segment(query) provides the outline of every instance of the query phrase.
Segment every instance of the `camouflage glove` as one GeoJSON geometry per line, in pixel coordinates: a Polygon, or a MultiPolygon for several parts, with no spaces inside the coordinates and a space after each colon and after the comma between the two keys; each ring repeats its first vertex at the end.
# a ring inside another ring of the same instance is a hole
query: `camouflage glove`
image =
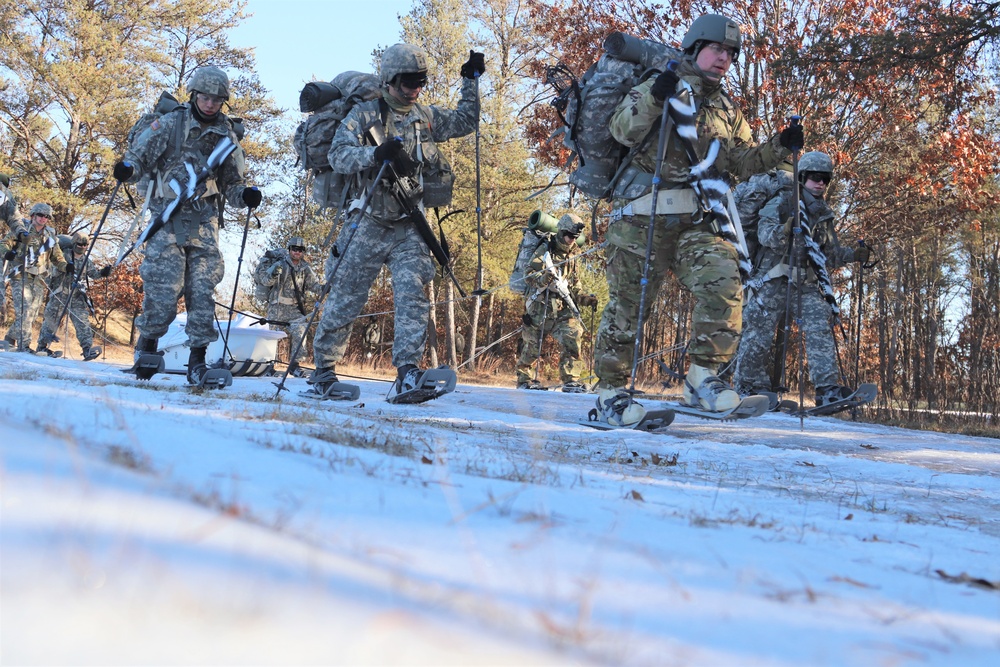
{"type": "Polygon", "coordinates": [[[271,269],[270,272],[271,276],[275,278],[279,278],[283,272],[283,268],[280,263],[276,263],[271,269]]]}
{"type": "Polygon", "coordinates": [[[529,327],[533,325],[533,320],[527,312],[522,315],[522,324],[529,327]]]}
{"type": "Polygon", "coordinates": [[[4,255],[4,259],[9,262],[14,261],[16,254],[14,250],[8,250],[4,255]]]}
{"type": "Polygon", "coordinates": [[[99,272],[99,277],[103,278],[107,278],[111,273],[113,269],[113,265],[109,265],[102,268],[99,272]]]}
{"type": "Polygon", "coordinates": [[[653,98],[657,100],[661,104],[676,91],[677,86],[679,82],[679,78],[673,69],[669,68],[660,74],[654,82],[650,92],[653,98]]]}
{"type": "Polygon", "coordinates": [[[29,231],[22,230],[17,233],[17,241],[23,244],[27,242],[29,237],[29,231]]]}
{"type": "Polygon", "coordinates": [[[484,54],[470,50],[470,58],[461,66],[460,73],[463,78],[472,80],[485,73],[485,61],[484,54]]]}
{"type": "Polygon", "coordinates": [[[585,307],[596,308],[598,304],[598,298],[593,294],[582,294],[578,296],[577,301],[578,304],[581,308],[585,307]]]}
{"type": "Polygon", "coordinates": [[[245,187],[241,195],[243,201],[247,206],[248,208],[253,209],[259,207],[262,201],[262,194],[256,186],[252,187],[245,187]]]}
{"type": "Polygon", "coordinates": [[[864,245],[860,245],[854,249],[854,261],[864,264],[869,262],[872,254],[870,248],[864,245]]]}
{"type": "Polygon", "coordinates": [[[119,161],[114,166],[113,171],[113,175],[115,179],[121,182],[127,182],[134,174],[134,167],[126,161],[119,161]]]}
{"type": "Polygon", "coordinates": [[[790,151],[795,152],[801,150],[804,145],[804,133],[801,124],[796,123],[787,127],[780,132],[779,139],[780,145],[790,151]]]}

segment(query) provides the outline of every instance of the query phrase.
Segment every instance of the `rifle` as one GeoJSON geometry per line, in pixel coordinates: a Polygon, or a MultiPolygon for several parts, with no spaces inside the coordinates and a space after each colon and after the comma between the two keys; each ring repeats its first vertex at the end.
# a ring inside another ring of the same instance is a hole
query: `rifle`
{"type": "Polygon", "coordinates": [[[553,280],[546,286],[538,290],[534,296],[529,301],[529,305],[533,302],[547,290],[553,288],[558,295],[567,305],[574,314],[575,317],[582,322],[582,316],[577,306],[571,296],[568,283],[555,267],[549,251],[546,251],[543,256],[545,271],[553,276],[553,280]]]}
{"type": "MultiPolygon", "coordinates": [[[[398,176],[390,162],[386,171],[388,178],[385,182],[388,190],[406,214],[407,218],[414,224],[421,237],[444,272],[453,282],[463,298],[468,296],[456,278],[451,268],[451,259],[448,252],[435,236],[431,227],[423,212],[417,204],[418,198],[416,190],[419,186],[411,179],[398,176]]],[[[376,123],[369,128],[366,133],[371,142],[377,147],[386,141],[384,129],[380,124],[376,123]]]]}
{"type": "Polygon", "coordinates": [[[184,163],[188,177],[186,184],[182,187],[176,178],[172,178],[168,184],[176,196],[157,218],[152,220],[133,245],[116,260],[115,266],[119,266],[125,258],[142,244],[146,242],[168,223],[174,211],[182,205],[196,198],[198,194],[198,188],[225,159],[236,149],[237,145],[228,137],[223,137],[206,160],[206,164],[197,174],[189,162],[184,163]]]}

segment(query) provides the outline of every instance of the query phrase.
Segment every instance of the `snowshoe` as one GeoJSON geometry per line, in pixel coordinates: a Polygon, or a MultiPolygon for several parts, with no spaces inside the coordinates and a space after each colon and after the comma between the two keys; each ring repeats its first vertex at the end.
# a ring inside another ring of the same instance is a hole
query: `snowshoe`
{"type": "Polygon", "coordinates": [[[163,352],[147,352],[138,355],[133,367],[124,370],[123,372],[135,374],[137,380],[150,380],[155,374],[164,372],[165,366],[163,352]]]}
{"type": "Polygon", "coordinates": [[[83,350],[83,361],[90,361],[95,359],[99,357],[103,350],[101,346],[91,346],[83,350]]]}
{"type": "Polygon", "coordinates": [[[809,416],[823,416],[835,414],[839,412],[857,407],[871,402],[877,397],[878,389],[875,383],[864,383],[851,393],[848,387],[845,393],[842,388],[837,386],[835,394],[831,391],[824,391],[822,395],[817,390],[818,398],[823,399],[821,403],[812,408],[806,409],[795,413],[796,415],[803,414],[809,416]]]}
{"type": "Polygon", "coordinates": [[[39,346],[35,352],[36,356],[47,356],[53,358],[59,358],[63,356],[62,351],[58,351],[52,350],[46,346],[39,346]]]}
{"type": "Polygon", "coordinates": [[[669,409],[646,410],[642,405],[635,401],[632,392],[615,389],[602,389],[598,394],[595,408],[590,410],[587,419],[577,423],[602,430],[627,429],[650,431],[668,426],[673,421],[674,412],[669,409]]]}
{"type": "Polygon", "coordinates": [[[781,399],[777,392],[766,390],[755,390],[744,393],[740,393],[744,396],[767,396],[769,403],[768,412],[782,412],[797,411],[799,407],[798,402],[790,399],[781,399]]]}
{"type": "Polygon", "coordinates": [[[415,366],[401,366],[394,388],[396,393],[387,398],[388,402],[394,404],[414,404],[436,399],[443,395],[454,391],[457,381],[457,376],[454,370],[445,367],[434,369],[429,369],[422,371],[415,366]]]}
{"type": "Polygon", "coordinates": [[[587,420],[582,420],[578,423],[600,430],[606,430],[629,429],[650,432],[665,428],[673,422],[676,413],[671,409],[655,409],[647,410],[639,421],[632,424],[617,426],[602,420],[599,411],[591,408],[587,420]]]}
{"type": "Polygon", "coordinates": [[[188,382],[193,388],[204,389],[221,389],[232,385],[232,372],[227,368],[217,367],[209,368],[205,361],[206,347],[192,347],[189,356],[186,378],[188,382]]]}
{"type": "Polygon", "coordinates": [[[360,396],[360,389],[358,385],[340,382],[333,368],[317,368],[307,380],[311,387],[307,391],[299,392],[299,396],[319,400],[357,400],[360,396]]]}
{"type": "Polygon", "coordinates": [[[567,382],[562,385],[561,391],[565,393],[588,393],[588,388],[581,383],[577,382],[567,382]]]}
{"type": "Polygon", "coordinates": [[[529,380],[531,381],[521,382],[517,384],[517,389],[526,390],[539,390],[544,391],[548,389],[537,380],[529,380]]]}
{"type": "Polygon", "coordinates": [[[767,396],[757,395],[744,398],[735,406],[727,410],[717,411],[711,411],[681,403],[671,406],[675,412],[710,420],[723,421],[743,419],[760,416],[768,411],[770,402],[767,396]]]}

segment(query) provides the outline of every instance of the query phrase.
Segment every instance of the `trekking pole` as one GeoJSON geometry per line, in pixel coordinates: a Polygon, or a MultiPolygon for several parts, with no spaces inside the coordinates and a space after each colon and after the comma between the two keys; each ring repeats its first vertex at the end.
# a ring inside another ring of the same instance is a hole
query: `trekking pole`
{"type": "MultiPolygon", "coordinates": [[[[865,263],[859,262],[857,277],[857,319],[855,335],[854,384],[855,389],[860,386],[860,351],[861,337],[863,296],[864,284],[863,279],[865,263]]],[[[859,246],[866,247],[865,243],[863,239],[858,239],[859,246]]]]}
{"type": "MultiPolygon", "coordinates": [[[[476,286],[472,293],[480,301],[482,296],[488,293],[483,287],[482,239],[481,208],[481,165],[480,142],[481,137],[479,116],[477,112],[475,131],[475,151],[476,205],[477,243],[477,263],[476,286]]],[[[476,92],[477,106],[479,103],[479,96],[480,74],[476,71],[474,77],[476,92]]]]}
{"type": "Polygon", "coordinates": [[[540,362],[542,354],[542,348],[544,343],[545,325],[547,317],[547,308],[549,297],[546,295],[543,301],[543,310],[539,336],[535,367],[535,378],[538,382],[540,374],[540,362]]]}
{"type": "MultiPolygon", "coordinates": [[[[670,96],[664,101],[660,121],[656,160],[652,183],[652,198],[647,235],[639,304],[639,310],[636,328],[636,336],[633,349],[633,359],[630,380],[629,394],[634,395],[639,355],[641,347],[642,333],[645,322],[644,312],[646,303],[655,227],[655,219],[661,180],[661,175],[667,142],[667,135],[670,128],[669,117],[669,104],[670,96]]],[[[675,69],[677,65],[676,61],[670,61],[667,69],[675,69]]]]}
{"type": "Polygon", "coordinates": [[[23,336],[25,313],[25,282],[27,273],[26,269],[27,263],[27,247],[25,247],[22,259],[21,284],[20,295],[20,312],[18,332],[18,346],[19,350],[25,348],[23,336]]]}
{"type": "MultiPolygon", "coordinates": [[[[788,238],[788,250],[786,258],[786,265],[792,268],[795,255],[795,250],[798,239],[797,235],[801,230],[799,177],[798,164],[799,152],[802,148],[795,146],[792,152],[793,181],[794,193],[794,222],[788,238]]],[[[782,350],[780,360],[780,368],[778,392],[783,393],[788,390],[786,373],[787,369],[787,356],[791,324],[791,304],[792,278],[790,274],[786,279],[786,293],[782,342],[782,350]]],[[[800,116],[792,116],[791,125],[799,125],[800,116]]]]}
{"type": "Polygon", "coordinates": [[[93,236],[80,266],[75,269],[68,296],[57,321],[61,322],[66,313],[81,278],[84,275],[89,257],[105,223],[116,196],[124,181],[116,181],[116,184],[112,191],[105,209],[101,218],[93,234],[93,236]]]}
{"type": "Polygon", "coordinates": [[[281,391],[286,390],[285,385],[288,375],[296,369],[298,365],[296,359],[304,344],[305,339],[317,316],[320,311],[320,306],[332,287],[332,283],[343,261],[356,233],[359,224],[370,204],[377,187],[381,183],[391,161],[386,159],[381,166],[357,213],[357,219],[351,224],[349,235],[345,242],[344,247],[339,252],[339,258],[323,286],[320,294],[302,334],[293,346],[290,345],[290,355],[288,365],[279,382],[275,383],[277,390],[272,400],[280,396],[281,391]]]}
{"type": "MultiPolygon", "coordinates": [[[[223,338],[224,346],[223,355],[219,362],[219,368],[226,368],[227,359],[230,355],[228,344],[238,288],[239,281],[250,224],[254,208],[248,207],[247,217],[244,226],[241,243],[240,250],[232,295],[228,310],[228,319],[225,336],[223,338]]],[[[260,222],[258,218],[258,229],[260,226],[260,222]]]]}

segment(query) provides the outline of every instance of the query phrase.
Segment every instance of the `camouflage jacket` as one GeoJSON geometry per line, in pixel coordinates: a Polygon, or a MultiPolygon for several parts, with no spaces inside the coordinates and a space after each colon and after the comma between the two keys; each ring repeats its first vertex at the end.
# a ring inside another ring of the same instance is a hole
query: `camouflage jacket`
{"type": "MultiPolygon", "coordinates": [[[[72,285],[74,279],[74,275],[63,272],[54,272],[50,277],[48,283],[51,295],[59,294],[64,291],[68,292],[72,285]]],[[[74,255],[75,273],[79,273],[81,279],[81,283],[89,287],[89,280],[97,279],[99,275],[99,270],[89,258],[86,265],[82,273],[80,263],[84,258],[84,254],[74,255]]],[[[60,253],[67,259],[71,255],[71,251],[64,253],[60,253]]],[[[76,292],[87,291],[78,286],[76,292]]]]}
{"type": "Polygon", "coordinates": [[[18,209],[16,200],[10,190],[0,183],[0,224],[4,225],[0,229],[0,233],[6,234],[12,231],[16,232],[22,227],[20,218],[18,216],[18,209]]]}
{"type": "Polygon", "coordinates": [[[30,221],[24,220],[18,228],[28,230],[29,235],[26,243],[17,243],[17,230],[12,230],[5,239],[5,244],[8,249],[17,249],[16,258],[11,262],[11,266],[18,266],[24,260],[27,274],[45,277],[52,272],[52,266],[57,271],[65,273],[67,263],[60,248],[54,229],[47,226],[38,231],[30,221]]]}
{"type": "MultiPolygon", "coordinates": [[[[385,136],[390,137],[401,137],[405,151],[413,160],[418,161],[417,146],[417,134],[419,129],[422,164],[435,161],[438,151],[438,143],[469,134],[475,130],[479,112],[479,107],[474,80],[463,79],[460,99],[455,110],[450,110],[434,105],[426,106],[415,103],[407,113],[400,113],[388,108],[385,124],[385,136]]],[[[363,177],[365,186],[374,178],[380,165],[376,165],[374,156],[375,148],[366,137],[367,129],[380,122],[384,103],[381,98],[356,105],[349,113],[336,132],[327,158],[334,172],[363,177]]],[[[372,200],[371,209],[373,219],[383,223],[390,223],[403,218],[404,212],[381,183],[372,200]]],[[[364,193],[356,181],[350,195],[357,199],[363,198],[364,193]]],[[[413,179],[419,179],[419,171],[413,179]]]]}
{"type": "Polygon", "coordinates": [[[184,186],[189,179],[185,164],[189,162],[197,174],[203,169],[209,156],[221,139],[227,136],[238,146],[196,191],[195,201],[187,203],[178,210],[199,211],[203,220],[214,218],[218,212],[218,197],[222,195],[231,206],[243,208],[242,193],[245,186],[245,156],[234,131],[232,121],[224,114],[220,112],[214,122],[202,126],[189,107],[162,115],[137,137],[126,153],[125,160],[133,164],[135,171],[129,182],[137,182],[144,176],[154,176],[156,185],[151,200],[151,209],[156,210],[165,207],[168,200],[176,196],[167,184],[174,177],[184,186]],[[179,134],[173,132],[176,123],[184,123],[179,134]],[[201,200],[206,200],[213,205],[205,208],[201,200]],[[175,137],[180,137],[180,150],[175,144],[175,137]]]}
{"type": "MultiPolygon", "coordinates": [[[[758,224],[758,237],[762,247],[756,275],[764,275],[781,265],[785,264],[787,259],[789,235],[785,228],[785,223],[794,216],[795,208],[794,187],[782,191],[765,204],[761,210],[758,224]]],[[[822,197],[816,197],[804,188],[800,188],[801,196],[806,208],[812,232],[811,236],[819,245],[826,257],[828,270],[846,265],[854,259],[854,249],[841,246],[835,228],[835,220],[834,213],[822,197]]],[[[810,280],[816,279],[810,271],[810,280]]]]}
{"type": "Polygon", "coordinates": [[[273,319],[282,319],[290,310],[302,314],[310,312],[312,305],[323,287],[312,268],[305,260],[301,260],[297,266],[293,264],[286,250],[276,261],[259,263],[254,275],[254,280],[261,286],[270,288],[268,294],[267,317],[273,319]],[[273,268],[279,264],[283,270],[277,278],[273,273],[273,268]],[[299,299],[303,303],[304,313],[299,311],[299,299]]]}
{"type": "Polygon", "coordinates": [[[547,297],[549,302],[546,308],[550,314],[562,311],[569,312],[568,306],[560,296],[552,284],[555,279],[551,271],[546,270],[544,257],[548,251],[557,273],[566,280],[571,298],[577,303],[582,290],[582,284],[578,275],[577,262],[567,260],[577,254],[578,247],[574,241],[566,250],[552,239],[536,247],[525,273],[526,299],[530,300],[541,291],[548,291],[534,299],[533,305],[541,305],[547,297]]]}
{"type": "MultiPolygon", "coordinates": [[[[719,84],[711,83],[689,58],[684,58],[677,70],[681,78],[692,86],[698,110],[696,120],[699,135],[695,145],[700,155],[704,157],[711,140],[720,139],[720,151],[714,166],[721,172],[729,172],[741,180],[776,167],[789,152],[779,144],[777,136],[759,145],[754,144],[750,127],[739,109],[719,84]]],[[[656,78],[654,76],[630,90],[613,114],[610,123],[611,134],[620,143],[630,148],[639,144],[651,133],[643,151],[634,158],[630,169],[647,174],[654,174],[659,131],[664,106],[649,93],[656,78]]],[[[672,131],[667,143],[666,155],[662,166],[663,188],[685,188],[689,178],[691,164],[676,133],[672,131]]],[[[650,192],[647,178],[644,184],[627,187],[631,179],[627,171],[615,192],[617,206],[650,192]]]]}

